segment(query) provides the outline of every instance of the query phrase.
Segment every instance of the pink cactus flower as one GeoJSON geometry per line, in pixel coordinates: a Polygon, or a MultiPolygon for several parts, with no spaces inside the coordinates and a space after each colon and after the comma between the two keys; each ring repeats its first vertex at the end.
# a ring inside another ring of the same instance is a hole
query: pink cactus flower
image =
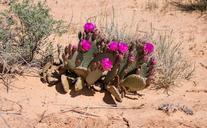
{"type": "Polygon", "coordinates": [[[81,40],[80,44],[83,52],[88,52],[92,47],[92,45],[90,41],[86,40],[81,40]]]}
{"type": "Polygon", "coordinates": [[[94,32],[96,28],[96,25],[93,23],[86,23],[84,26],[84,27],[85,32],[94,32]]]}
{"type": "Polygon", "coordinates": [[[128,44],[123,42],[120,42],[118,46],[118,48],[119,52],[123,54],[127,53],[129,48],[128,49],[128,44]]]}
{"type": "Polygon", "coordinates": [[[154,46],[152,42],[146,42],[144,45],[144,50],[145,54],[150,54],[154,52],[154,46]]]}
{"type": "Polygon", "coordinates": [[[110,71],[113,66],[112,61],[108,58],[103,58],[101,62],[102,67],[104,71],[110,71]]]}
{"type": "Polygon", "coordinates": [[[118,49],[118,42],[114,41],[111,41],[108,45],[108,49],[111,51],[117,51],[118,49]]]}

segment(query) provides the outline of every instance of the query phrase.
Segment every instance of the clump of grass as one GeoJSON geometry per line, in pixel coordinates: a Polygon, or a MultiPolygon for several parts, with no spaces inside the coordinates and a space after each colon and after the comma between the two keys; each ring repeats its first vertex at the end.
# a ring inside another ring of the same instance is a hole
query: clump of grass
{"type": "Polygon", "coordinates": [[[38,54],[42,61],[49,56],[48,51],[48,48],[50,48],[46,39],[53,34],[57,34],[61,35],[67,31],[67,26],[60,20],[55,20],[51,14],[49,13],[50,9],[43,3],[39,2],[36,4],[32,3],[32,1],[28,0],[23,0],[22,2],[18,2],[10,1],[9,5],[9,9],[1,12],[0,17],[0,59],[3,61],[0,61],[0,73],[6,73],[11,72],[12,65],[17,65],[28,64],[35,60],[35,55],[38,54]],[[43,49],[47,49],[41,56],[39,53],[42,53],[43,49]]]}
{"type": "Polygon", "coordinates": [[[182,48],[183,48],[183,44],[180,42],[176,42],[172,37],[173,32],[166,32],[162,33],[162,32],[155,35],[151,35],[150,38],[155,41],[154,42],[156,46],[156,52],[155,52],[157,60],[157,76],[158,76],[155,81],[156,85],[155,88],[158,89],[164,89],[168,92],[170,89],[176,85],[176,81],[180,79],[190,79],[194,70],[194,68],[190,62],[185,58],[185,55],[182,48]]]}
{"type": "Polygon", "coordinates": [[[112,7],[111,13],[112,15],[110,16],[106,13],[108,12],[102,12],[100,15],[93,17],[88,18],[87,21],[96,23],[100,28],[100,31],[107,39],[112,40],[123,41],[127,42],[131,42],[136,40],[138,36],[137,29],[138,31],[138,25],[136,24],[134,24],[135,18],[135,12],[133,15],[131,19],[129,20],[130,22],[120,24],[120,22],[118,22],[115,12],[114,7],[112,7]]]}
{"type": "Polygon", "coordinates": [[[179,8],[183,11],[190,12],[195,11],[206,12],[207,10],[207,0],[199,0],[195,1],[189,0],[185,3],[179,2],[173,2],[174,5],[179,8]]]}

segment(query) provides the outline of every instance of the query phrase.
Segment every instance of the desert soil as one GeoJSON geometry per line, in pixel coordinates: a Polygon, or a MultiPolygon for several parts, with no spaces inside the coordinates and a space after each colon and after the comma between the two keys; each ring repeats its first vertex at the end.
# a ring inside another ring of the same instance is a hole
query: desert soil
{"type": "MultiPolygon", "coordinates": [[[[54,42],[62,44],[73,43],[77,40],[75,35],[78,30],[82,29],[82,26],[87,18],[100,15],[103,12],[110,16],[112,15],[112,7],[114,8],[117,20],[122,25],[131,23],[132,21],[139,24],[139,30],[145,31],[149,31],[151,25],[155,28],[161,30],[173,30],[175,39],[183,42],[185,51],[185,55],[191,62],[195,63],[195,71],[192,80],[182,80],[170,91],[168,96],[161,90],[146,89],[140,92],[143,96],[136,100],[124,99],[122,103],[117,103],[107,94],[97,92],[93,93],[86,89],[80,93],[63,93],[62,89],[60,85],[49,87],[48,85],[41,82],[39,77],[34,77],[33,74],[21,76],[16,76],[10,86],[9,92],[7,92],[5,86],[0,83],[0,128],[76,128],[130,128],[142,128],[153,127],[157,128],[161,127],[172,128],[207,128],[207,68],[201,64],[207,65],[207,20],[204,16],[197,12],[183,12],[174,7],[169,7],[165,8],[165,3],[159,2],[156,8],[151,9],[147,9],[148,3],[144,0],[57,0],[46,0],[47,5],[51,8],[51,12],[57,19],[61,19],[69,23],[72,17],[70,32],[62,37],[55,38],[54,42]],[[178,104],[187,106],[194,111],[193,115],[187,115],[186,113],[179,111],[167,114],[161,111],[157,110],[158,106],[164,103],[178,104]],[[117,108],[112,107],[115,103],[117,108]],[[141,108],[135,108],[141,106],[141,108]]],[[[4,9],[5,5],[0,5],[0,10],[4,9]]]]}

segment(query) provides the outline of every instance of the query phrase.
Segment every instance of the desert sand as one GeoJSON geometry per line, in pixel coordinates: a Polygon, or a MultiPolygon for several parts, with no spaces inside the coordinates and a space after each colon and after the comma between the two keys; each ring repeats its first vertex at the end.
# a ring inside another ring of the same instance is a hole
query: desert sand
{"type": "MultiPolygon", "coordinates": [[[[160,30],[173,30],[175,39],[184,43],[185,55],[189,62],[195,63],[195,71],[191,80],[180,80],[176,87],[172,88],[168,95],[161,90],[154,90],[150,88],[144,90],[140,92],[143,96],[138,98],[138,100],[132,100],[125,98],[122,103],[117,103],[117,108],[112,107],[115,103],[110,96],[98,92],[94,93],[87,90],[87,89],[80,93],[63,93],[62,89],[60,85],[49,87],[48,85],[41,82],[39,77],[25,75],[16,77],[11,84],[7,93],[5,86],[0,83],[0,128],[87,128],[160,128],[207,128],[207,69],[202,64],[207,66],[207,20],[205,15],[202,15],[198,12],[184,12],[158,1],[158,7],[152,9],[148,9],[147,1],[143,0],[55,0],[46,0],[47,5],[51,8],[51,12],[57,19],[61,19],[69,23],[71,22],[70,32],[62,37],[55,38],[54,43],[66,44],[73,43],[77,41],[76,33],[83,28],[82,26],[88,17],[99,16],[102,12],[106,13],[109,17],[112,15],[112,8],[114,8],[117,21],[122,25],[128,25],[132,22],[138,24],[140,31],[150,31],[150,26],[160,30]],[[168,114],[161,111],[157,110],[158,106],[164,103],[168,103],[184,105],[193,110],[194,115],[188,115],[183,112],[178,111],[168,114]],[[137,107],[142,106],[138,109],[133,109],[130,107],[137,107]]],[[[0,5],[0,10],[3,9],[5,5],[0,5]]]]}

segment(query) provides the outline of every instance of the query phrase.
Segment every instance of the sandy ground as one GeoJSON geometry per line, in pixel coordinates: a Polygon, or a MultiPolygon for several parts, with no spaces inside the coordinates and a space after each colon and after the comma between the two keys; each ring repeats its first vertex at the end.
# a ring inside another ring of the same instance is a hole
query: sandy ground
{"type": "MultiPolygon", "coordinates": [[[[196,67],[193,78],[189,81],[183,80],[170,92],[170,96],[166,95],[162,90],[157,91],[155,90],[147,89],[139,93],[145,94],[137,100],[124,99],[123,103],[117,103],[117,109],[110,107],[115,104],[108,94],[100,93],[93,93],[86,89],[81,94],[72,92],[68,94],[64,94],[60,85],[50,87],[46,84],[43,84],[38,77],[18,76],[12,84],[8,93],[5,87],[0,84],[0,128],[68,128],[103,128],[107,127],[112,128],[134,128],[161,127],[172,128],[176,127],[181,128],[207,128],[207,122],[207,69],[199,63],[207,65],[207,23],[205,17],[197,13],[188,13],[182,12],[172,7],[165,8],[166,4],[159,1],[156,8],[151,10],[147,9],[148,3],[143,0],[129,0],[125,1],[121,0],[73,0],[47,0],[46,2],[51,9],[52,13],[56,18],[64,20],[69,23],[72,17],[72,26],[69,34],[55,40],[58,43],[70,43],[76,41],[76,35],[74,35],[81,27],[87,18],[95,16],[99,16],[102,12],[106,12],[110,17],[112,14],[112,7],[115,9],[117,21],[121,24],[125,25],[133,23],[139,24],[139,30],[145,31],[149,31],[151,23],[154,28],[162,30],[173,30],[175,39],[184,43],[187,58],[195,63],[196,67]],[[177,111],[168,115],[161,111],[157,110],[158,106],[163,103],[168,103],[185,105],[194,111],[194,115],[187,115],[183,112],[177,111]],[[142,106],[141,108],[133,109],[130,107],[138,107],[142,106]]],[[[0,10],[3,8],[0,5],[0,10]]]]}

